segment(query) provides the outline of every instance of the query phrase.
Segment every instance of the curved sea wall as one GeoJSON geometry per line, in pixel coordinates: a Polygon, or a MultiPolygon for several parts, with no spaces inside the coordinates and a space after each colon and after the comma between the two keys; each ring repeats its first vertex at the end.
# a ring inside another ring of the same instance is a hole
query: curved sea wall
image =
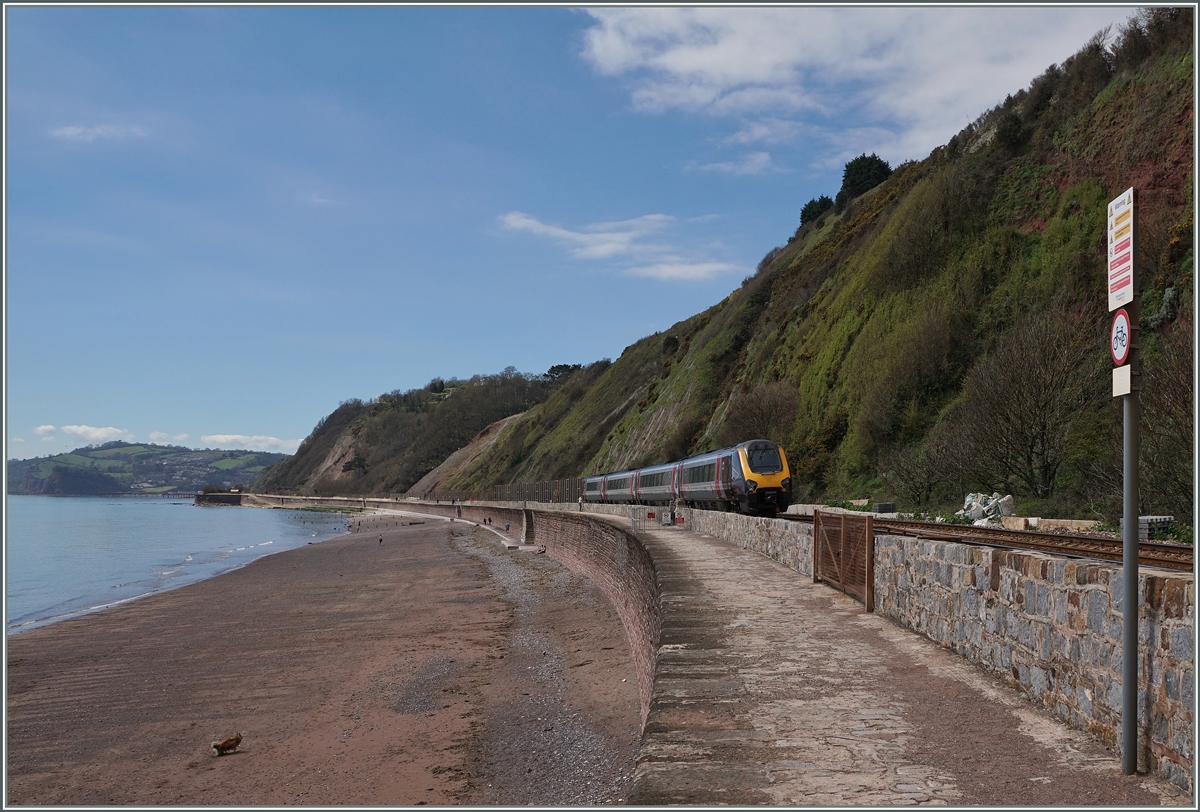
{"type": "MultiPolygon", "coordinates": [[[[1118,565],[956,543],[879,535],[873,544],[876,612],[946,647],[996,675],[1073,728],[1087,730],[1112,746],[1118,743],[1120,720],[1121,584],[1118,565]]],[[[549,555],[596,584],[616,609],[626,630],[637,669],[644,727],[653,693],[659,644],[681,619],[670,619],[664,632],[663,583],[670,581],[672,590],[686,590],[686,574],[673,573],[669,560],[654,561],[646,546],[618,523],[631,517],[629,506],[587,505],[588,514],[609,514],[618,522],[577,514],[577,505],[527,502],[454,505],[367,499],[311,500],[315,504],[407,510],[475,521],[509,522],[517,539],[544,547],[549,555]]],[[[1139,765],[1187,790],[1192,790],[1194,736],[1195,588],[1192,574],[1142,568],[1139,577],[1139,765]]],[[[683,526],[762,554],[812,577],[811,525],[691,509],[683,510],[683,526]]],[[[265,497],[264,504],[281,504],[290,497],[265,497]]],[[[649,545],[661,557],[670,551],[661,545],[649,545]]]]}
{"type": "Polygon", "coordinates": [[[655,675],[655,662],[661,631],[660,593],[654,563],[644,546],[629,532],[607,522],[562,510],[549,511],[476,504],[470,505],[422,504],[413,508],[422,512],[481,523],[489,517],[493,526],[507,522],[514,528],[521,528],[521,541],[526,544],[536,544],[571,571],[584,577],[597,586],[616,611],[627,635],[638,680],[642,723],[644,727],[649,710],[655,675]]]}

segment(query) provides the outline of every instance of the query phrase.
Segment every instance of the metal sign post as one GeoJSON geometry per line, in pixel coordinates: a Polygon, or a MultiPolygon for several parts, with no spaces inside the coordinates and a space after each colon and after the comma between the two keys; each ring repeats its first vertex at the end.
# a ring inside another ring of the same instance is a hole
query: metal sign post
{"type": "Polygon", "coordinates": [[[1110,345],[1115,366],[1113,373],[1113,397],[1123,397],[1124,439],[1123,548],[1122,581],[1123,589],[1122,694],[1121,741],[1123,774],[1131,775],[1137,772],[1138,657],[1138,554],[1139,538],[1138,489],[1140,439],[1138,323],[1141,297],[1137,295],[1137,223],[1135,190],[1131,188],[1108,204],[1108,289],[1109,311],[1115,311],[1110,334],[1110,345]]]}

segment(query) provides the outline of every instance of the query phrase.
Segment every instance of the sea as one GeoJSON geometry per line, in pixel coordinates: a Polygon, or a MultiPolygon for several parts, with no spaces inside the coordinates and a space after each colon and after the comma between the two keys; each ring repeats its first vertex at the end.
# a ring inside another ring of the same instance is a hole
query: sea
{"type": "Polygon", "coordinates": [[[196,507],[187,497],[65,497],[10,495],[6,497],[4,552],[6,596],[6,634],[10,635],[220,575],[264,556],[332,538],[347,531],[346,515],[308,511],[230,507],[196,507]]]}

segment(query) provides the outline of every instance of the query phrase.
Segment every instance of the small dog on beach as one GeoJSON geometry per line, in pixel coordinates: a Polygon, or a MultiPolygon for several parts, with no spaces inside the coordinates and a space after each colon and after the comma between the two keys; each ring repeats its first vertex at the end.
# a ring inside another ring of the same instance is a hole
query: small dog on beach
{"type": "Polygon", "coordinates": [[[215,755],[220,756],[237,750],[242,741],[242,733],[235,733],[235,734],[221,741],[212,743],[211,747],[215,755]]]}

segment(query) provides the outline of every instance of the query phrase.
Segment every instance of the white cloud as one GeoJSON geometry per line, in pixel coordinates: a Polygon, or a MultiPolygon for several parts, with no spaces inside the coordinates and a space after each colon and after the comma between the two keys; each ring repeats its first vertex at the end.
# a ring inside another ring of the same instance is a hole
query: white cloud
{"type": "Polygon", "coordinates": [[[651,214],[629,220],[594,224],[575,231],[543,223],[532,216],[519,212],[510,212],[500,218],[502,225],[507,229],[527,232],[548,237],[572,246],[571,253],[578,258],[599,259],[642,252],[652,247],[638,241],[662,229],[675,219],[662,214],[651,214]]]}
{"type": "Polygon", "coordinates": [[[76,436],[89,443],[101,443],[116,440],[133,440],[133,435],[126,430],[110,427],[101,428],[84,425],[74,425],[72,426],[63,426],[60,431],[76,436]]]}
{"type": "Polygon", "coordinates": [[[95,125],[89,126],[74,125],[57,127],[50,130],[50,136],[63,141],[89,143],[97,139],[118,139],[130,137],[144,137],[148,134],[143,128],[135,125],[95,125]]]}
{"type": "Polygon", "coordinates": [[[42,441],[47,442],[52,442],[56,440],[56,437],[52,435],[48,436],[41,436],[42,441]]]}
{"type": "Polygon", "coordinates": [[[738,175],[753,174],[758,174],[775,169],[769,153],[765,152],[753,152],[738,161],[713,163],[700,166],[699,169],[709,171],[715,171],[738,175]]]}
{"type": "Polygon", "coordinates": [[[788,123],[819,118],[877,128],[888,137],[872,149],[894,159],[920,158],[1009,94],[1025,87],[1051,63],[1061,63],[1106,25],[1119,26],[1134,9],[1111,7],[977,7],[615,8],[586,10],[597,22],[586,32],[583,56],[599,74],[627,79],[633,108],[652,113],[681,110],[742,118],[745,124],[730,140],[736,143],[764,142],[788,131],[788,123]]]}
{"type": "Polygon", "coordinates": [[[250,436],[235,434],[202,435],[201,440],[207,447],[211,446],[224,447],[236,450],[242,449],[272,452],[294,453],[303,439],[285,440],[269,436],[257,435],[250,436]]]}
{"type": "Polygon", "coordinates": [[[34,433],[40,436],[54,433],[56,430],[55,426],[51,425],[41,425],[33,429],[34,433]]]}
{"type": "Polygon", "coordinates": [[[19,437],[15,437],[10,440],[10,442],[17,443],[23,443],[25,442],[24,438],[19,437]]]}
{"type": "Polygon", "coordinates": [[[676,280],[691,281],[706,280],[722,274],[734,272],[740,270],[739,266],[727,263],[713,262],[698,262],[694,263],[678,262],[663,262],[648,266],[629,269],[628,274],[633,276],[648,277],[663,280],[676,280]]]}
{"type": "MultiPolygon", "coordinates": [[[[660,279],[703,280],[727,271],[738,270],[737,266],[704,256],[681,258],[678,247],[661,240],[649,241],[650,236],[663,237],[662,233],[678,225],[677,218],[662,214],[653,214],[622,221],[597,223],[573,229],[547,224],[530,215],[519,212],[510,212],[499,219],[505,228],[549,238],[568,246],[573,258],[588,260],[615,260],[619,270],[627,275],[660,279]]],[[[687,224],[710,220],[710,215],[686,220],[687,224]]]]}
{"type": "Polygon", "coordinates": [[[797,138],[803,130],[802,124],[791,120],[768,117],[761,120],[744,123],[739,131],[722,140],[724,144],[732,144],[747,145],[757,143],[765,143],[770,144],[791,142],[797,138]]]}
{"type": "Polygon", "coordinates": [[[163,432],[155,431],[149,434],[149,440],[152,442],[160,442],[168,440],[181,441],[188,439],[189,435],[185,433],[172,435],[163,432]]]}

